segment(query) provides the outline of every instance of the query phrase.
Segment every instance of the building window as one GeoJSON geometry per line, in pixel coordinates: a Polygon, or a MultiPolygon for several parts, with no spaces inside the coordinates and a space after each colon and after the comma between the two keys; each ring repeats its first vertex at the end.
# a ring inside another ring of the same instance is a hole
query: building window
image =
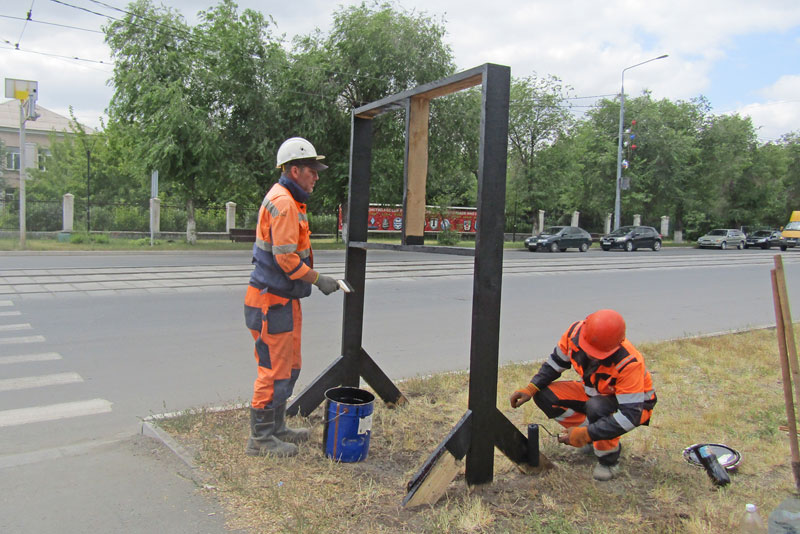
{"type": "Polygon", "coordinates": [[[20,156],[19,149],[10,147],[6,150],[5,167],[8,170],[20,170],[20,156]]]}
{"type": "Polygon", "coordinates": [[[41,147],[38,151],[38,166],[39,170],[43,171],[47,171],[47,164],[51,156],[50,150],[46,149],[41,149],[41,147]]]}

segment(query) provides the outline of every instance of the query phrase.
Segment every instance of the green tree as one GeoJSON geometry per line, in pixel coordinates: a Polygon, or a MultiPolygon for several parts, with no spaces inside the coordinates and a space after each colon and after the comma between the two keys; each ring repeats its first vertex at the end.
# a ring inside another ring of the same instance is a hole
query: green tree
{"type": "MultiPolygon", "coordinates": [[[[387,3],[362,4],[353,6],[341,7],[334,13],[332,28],[328,34],[315,33],[297,40],[292,57],[292,70],[284,80],[281,108],[288,119],[287,131],[308,137],[319,149],[324,149],[331,167],[310,201],[311,208],[322,205],[329,209],[345,200],[349,170],[350,113],[352,109],[398,92],[442,78],[455,72],[451,50],[443,43],[444,25],[424,13],[410,12],[387,3]]],[[[374,138],[371,202],[400,203],[403,193],[404,117],[399,113],[387,113],[376,119],[373,125],[374,138]]],[[[448,151],[449,140],[438,138],[439,124],[432,127],[438,136],[431,135],[430,152],[434,154],[448,151]]],[[[430,168],[439,172],[438,162],[430,168]]]]}
{"type": "Polygon", "coordinates": [[[552,151],[547,158],[540,159],[541,155],[563,138],[574,124],[567,100],[570,88],[564,85],[557,77],[532,75],[521,79],[513,79],[510,87],[509,137],[510,185],[507,189],[507,210],[518,217],[524,211],[526,222],[530,222],[538,215],[538,209],[544,209],[552,214],[560,211],[561,183],[553,180],[553,165],[558,158],[558,150],[552,151]],[[522,211],[514,208],[519,206],[523,206],[522,211]]]}
{"type": "Polygon", "coordinates": [[[266,66],[276,60],[277,46],[271,46],[267,22],[260,14],[247,10],[241,16],[237,14],[235,4],[227,0],[215,8],[200,14],[202,24],[190,29],[180,14],[167,7],[156,8],[147,0],[138,0],[129,6],[129,13],[121,20],[113,22],[106,28],[106,39],[115,60],[113,80],[115,92],[109,111],[112,122],[118,123],[127,136],[136,138],[135,152],[147,168],[158,169],[167,194],[185,200],[187,209],[187,240],[193,243],[196,239],[194,209],[196,202],[204,202],[248,182],[253,175],[263,174],[267,149],[258,143],[265,137],[250,129],[272,108],[260,109],[264,101],[257,93],[269,88],[270,69],[266,66]],[[238,156],[235,164],[225,163],[231,154],[238,156]],[[249,115],[259,109],[261,114],[249,115]]]}

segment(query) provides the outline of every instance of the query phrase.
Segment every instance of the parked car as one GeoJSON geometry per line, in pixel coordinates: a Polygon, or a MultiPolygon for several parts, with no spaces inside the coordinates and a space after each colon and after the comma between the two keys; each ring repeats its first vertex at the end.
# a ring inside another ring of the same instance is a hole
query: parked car
{"type": "Polygon", "coordinates": [[[653,227],[647,226],[622,226],[602,237],[600,241],[601,247],[605,252],[615,248],[619,248],[629,252],[641,248],[650,248],[654,251],[660,250],[662,245],[662,237],[653,227]]]}
{"type": "Polygon", "coordinates": [[[525,245],[530,251],[543,250],[547,250],[551,252],[565,251],[569,248],[577,248],[582,252],[586,252],[590,247],[592,242],[590,233],[578,227],[568,226],[552,226],[544,229],[540,234],[525,239],[525,245]]]}
{"type": "MultiPolygon", "coordinates": [[[[744,248],[755,247],[759,247],[763,249],[768,249],[774,246],[780,248],[783,252],[787,249],[789,245],[786,239],[782,235],[780,230],[760,230],[747,234],[744,248]]],[[[791,246],[795,246],[793,242],[791,246]]]]}
{"type": "Polygon", "coordinates": [[[729,247],[735,246],[742,250],[745,246],[746,236],[742,231],[735,229],[714,229],[698,239],[697,243],[699,248],[712,247],[716,247],[723,250],[729,247]]]}

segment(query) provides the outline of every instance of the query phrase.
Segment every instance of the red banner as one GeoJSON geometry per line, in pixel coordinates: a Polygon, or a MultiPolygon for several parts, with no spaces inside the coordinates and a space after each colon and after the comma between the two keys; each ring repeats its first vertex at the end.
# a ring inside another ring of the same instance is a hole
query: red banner
{"type": "MultiPolygon", "coordinates": [[[[437,232],[447,229],[462,233],[475,233],[477,224],[477,209],[458,207],[440,209],[428,205],[426,209],[425,224],[425,232],[437,232]]],[[[397,205],[376,205],[369,205],[368,218],[368,230],[380,232],[401,232],[403,228],[403,214],[402,207],[397,205]]],[[[342,209],[340,205],[338,227],[342,231],[342,209]]]]}

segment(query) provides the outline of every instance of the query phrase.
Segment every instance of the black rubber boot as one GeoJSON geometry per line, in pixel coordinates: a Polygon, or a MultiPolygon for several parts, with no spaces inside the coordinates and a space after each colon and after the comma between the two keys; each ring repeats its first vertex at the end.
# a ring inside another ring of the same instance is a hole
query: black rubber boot
{"type": "Polygon", "coordinates": [[[275,407],[275,436],[282,441],[295,444],[308,441],[310,434],[310,430],[307,428],[297,428],[293,429],[286,426],[285,418],[287,405],[284,403],[275,407]]]}
{"type": "Polygon", "coordinates": [[[296,455],[298,451],[296,445],[284,442],[275,435],[275,410],[271,408],[262,409],[250,408],[250,419],[251,435],[248,440],[245,452],[250,456],[257,456],[272,455],[282,457],[287,457],[296,455]]]}

